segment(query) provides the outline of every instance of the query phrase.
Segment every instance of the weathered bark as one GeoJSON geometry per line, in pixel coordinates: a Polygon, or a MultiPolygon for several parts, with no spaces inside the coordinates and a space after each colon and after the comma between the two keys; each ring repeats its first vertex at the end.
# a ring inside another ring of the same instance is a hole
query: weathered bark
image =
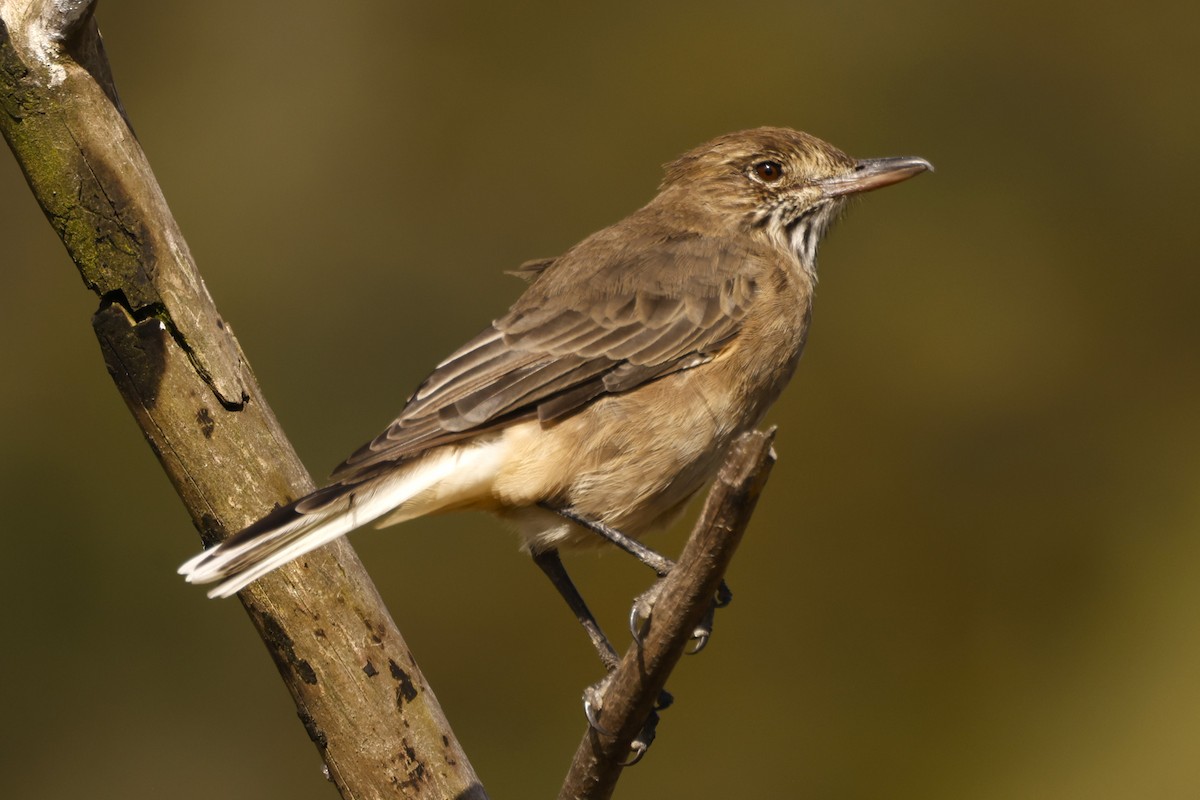
{"type": "MultiPolygon", "coordinates": [[[[39,203],[101,305],[92,320],[108,369],[206,542],[217,541],[274,506],[310,491],[314,485],[263,398],[237,340],[213,304],[142,151],[120,107],[89,1],[0,0],[0,126],[39,203]]],[[[343,540],[284,567],[239,595],[295,701],[301,719],[343,797],[481,798],[486,797],[413,658],[351,547],[343,540]]]]}
{"type": "Polygon", "coordinates": [[[742,537],[774,461],[772,432],[747,432],[735,443],[710,492],[702,513],[674,569],[664,578],[642,640],[631,644],[617,670],[612,675],[603,698],[603,707],[598,722],[604,733],[588,726],[559,794],[559,800],[602,800],[611,796],[630,751],[630,745],[653,710],[668,677],[688,645],[694,629],[710,608],[726,569],[742,537]]]}
{"type": "MultiPolygon", "coordinates": [[[[314,485],[267,405],[232,330],[217,312],[120,105],[89,0],[0,0],[0,127],[44,211],[100,304],[92,320],[106,366],[206,542],[218,541],[276,505],[311,491],[314,485]]],[[[342,539],[257,581],[239,595],[295,701],[300,718],[343,797],[486,798],[480,785],[400,634],[349,544],[342,539]]],[[[608,686],[599,723],[607,734],[588,728],[559,797],[609,798],[632,742],[711,601],[744,530],[773,461],[770,432],[744,435],[729,456],[675,570],[665,579],[644,638],[630,648],[608,686]]]]}

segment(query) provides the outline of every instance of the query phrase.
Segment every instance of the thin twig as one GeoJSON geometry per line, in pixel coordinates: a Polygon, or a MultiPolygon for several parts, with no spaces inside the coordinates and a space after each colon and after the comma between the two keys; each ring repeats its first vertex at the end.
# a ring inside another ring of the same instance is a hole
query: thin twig
{"type": "Polygon", "coordinates": [[[610,797],[630,752],[630,745],[652,712],[669,675],[691,640],[693,631],[710,609],[725,571],[741,539],[775,459],[771,446],[774,430],[747,432],[735,443],[708,496],[703,511],[674,569],[663,581],[642,640],[631,645],[606,687],[599,723],[605,734],[589,726],[578,748],[559,795],[560,800],[602,800],[610,797]]]}

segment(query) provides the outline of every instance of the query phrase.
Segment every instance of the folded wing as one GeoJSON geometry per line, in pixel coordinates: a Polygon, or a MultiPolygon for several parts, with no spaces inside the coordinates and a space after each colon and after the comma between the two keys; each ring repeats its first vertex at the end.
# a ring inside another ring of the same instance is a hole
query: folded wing
{"type": "Polygon", "coordinates": [[[383,465],[407,459],[432,447],[533,418],[547,424],[575,412],[604,395],[628,391],[662,376],[710,361],[737,334],[756,293],[755,270],[747,268],[752,255],[728,242],[694,236],[653,240],[602,259],[596,256],[606,248],[589,246],[589,239],[554,262],[539,262],[535,280],[509,312],[437,366],[412,397],[400,416],[381,434],[350,456],[332,475],[336,481],[352,481],[368,477],[383,465]]]}

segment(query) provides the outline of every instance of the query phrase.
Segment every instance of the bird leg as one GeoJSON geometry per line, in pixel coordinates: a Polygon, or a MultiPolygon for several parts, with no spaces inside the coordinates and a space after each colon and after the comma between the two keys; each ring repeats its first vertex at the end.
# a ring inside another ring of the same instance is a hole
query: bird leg
{"type": "Polygon", "coordinates": [[[618,666],[620,658],[605,635],[569,576],[556,549],[550,549],[533,553],[533,559],[546,575],[573,612],[592,642],[606,671],[610,674],[618,666]]]}
{"type": "MultiPolygon", "coordinates": [[[[601,536],[652,569],[660,579],[666,576],[674,566],[674,562],[617,529],[600,522],[588,518],[569,508],[558,508],[542,503],[543,507],[601,536]]],[[[640,642],[662,585],[659,581],[635,600],[630,613],[630,630],[635,640],[640,642]]],[[[705,647],[712,633],[714,613],[711,609],[693,631],[692,637],[698,644],[688,653],[696,654],[705,647]]],[[[732,599],[732,593],[723,579],[714,600],[713,610],[727,606],[732,599]]]]}
{"type": "MultiPolygon", "coordinates": [[[[592,614],[565,569],[557,550],[550,549],[534,553],[532,558],[547,576],[571,609],[587,633],[597,651],[607,673],[602,680],[586,688],[584,692],[584,714],[592,728],[604,734],[610,734],[598,723],[605,690],[611,675],[619,663],[619,657],[592,614]]],[[[641,731],[631,744],[632,757],[625,765],[630,766],[638,762],[652,743],[659,717],[657,712],[669,706],[674,700],[665,690],[660,693],[655,709],[651,713],[641,731]]]]}
{"type": "Polygon", "coordinates": [[[659,578],[665,577],[674,566],[674,562],[620,531],[601,522],[590,519],[569,508],[558,508],[543,504],[543,507],[601,536],[655,571],[659,578]]]}

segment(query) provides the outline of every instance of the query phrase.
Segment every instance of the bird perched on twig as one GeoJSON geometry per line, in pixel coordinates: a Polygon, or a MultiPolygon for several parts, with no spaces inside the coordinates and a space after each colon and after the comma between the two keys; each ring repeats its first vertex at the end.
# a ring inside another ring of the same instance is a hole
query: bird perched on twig
{"type": "MultiPolygon", "coordinates": [[[[209,595],[228,596],[283,564],[363,525],[387,526],[423,515],[457,509],[486,509],[517,525],[522,541],[582,618],[587,613],[558,560],[557,549],[611,540],[648,558],[660,573],[670,565],[639,546],[636,538],[671,521],[714,476],[733,440],[760,421],[788,381],[800,357],[809,324],[819,242],[849,196],[898,182],[933,167],[920,157],[856,160],[811,135],[782,128],[761,128],[720,136],[669,163],[657,196],[625,219],[584,239],[558,258],[527,263],[519,272],[531,283],[509,310],[434,369],[390,426],[337,467],[329,485],[278,509],[179,568],[191,583],[219,582],[209,595]]],[[[610,666],[615,656],[592,622],[588,632],[610,666]]]]}

